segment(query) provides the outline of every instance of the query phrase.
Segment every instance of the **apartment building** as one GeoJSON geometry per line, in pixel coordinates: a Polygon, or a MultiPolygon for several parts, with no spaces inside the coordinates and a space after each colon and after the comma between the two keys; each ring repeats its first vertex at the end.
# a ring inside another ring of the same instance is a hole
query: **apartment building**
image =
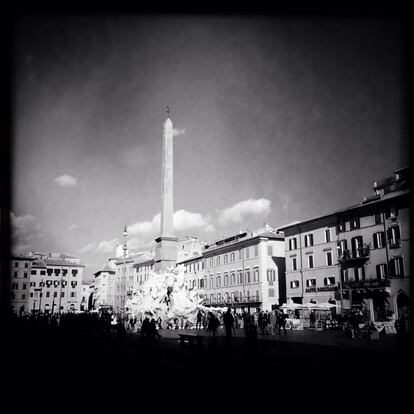
{"type": "Polygon", "coordinates": [[[410,167],[394,171],[394,176],[375,182],[373,186],[374,194],[355,205],[323,216],[282,226],[278,230],[283,231],[286,237],[285,242],[287,297],[298,303],[327,302],[335,303],[338,312],[355,307],[363,309],[368,313],[371,320],[384,320],[393,312],[397,317],[403,313],[408,315],[410,299],[410,194],[409,180],[410,167]]]}

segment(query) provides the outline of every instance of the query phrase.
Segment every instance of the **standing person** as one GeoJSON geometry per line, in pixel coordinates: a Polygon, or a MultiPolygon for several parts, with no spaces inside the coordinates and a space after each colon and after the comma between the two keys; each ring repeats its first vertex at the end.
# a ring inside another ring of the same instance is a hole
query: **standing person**
{"type": "Polygon", "coordinates": [[[213,333],[213,337],[215,337],[218,327],[220,323],[217,317],[211,312],[209,312],[208,319],[208,325],[207,330],[213,333]]]}
{"type": "Polygon", "coordinates": [[[234,327],[234,318],[232,314],[231,315],[231,310],[230,306],[227,310],[227,311],[223,316],[223,321],[225,328],[225,330],[226,342],[230,342],[234,327]]]}
{"type": "Polygon", "coordinates": [[[271,335],[275,335],[276,333],[276,324],[277,322],[276,311],[272,311],[269,316],[270,332],[271,335]]]}
{"type": "Polygon", "coordinates": [[[202,323],[202,314],[200,309],[197,314],[196,330],[197,329],[201,329],[202,323]]]}
{"type": "Polygon", "coordinates": [[[278,331],[280,336],[281,334],[281,328],[283,328],[285,336],[286,334],[287,336],[286,329],[286,321],[287,315],[282,312],[280,312],[278,318],[278,326],[279,324],[278,331]]]}

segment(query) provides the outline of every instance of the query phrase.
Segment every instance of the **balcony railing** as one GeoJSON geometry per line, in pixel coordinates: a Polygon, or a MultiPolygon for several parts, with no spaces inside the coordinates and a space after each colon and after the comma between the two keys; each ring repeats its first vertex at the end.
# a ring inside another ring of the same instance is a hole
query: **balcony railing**
{"type": "Polygon", "coordinates": [[[305,289],[305,293],[310,293],[323,292],[330,291],[328,292],[335,291],[339,288],[335,285],[329,285],[327,286],[323,286],[315,287],[317,286],[307,287],[305,289]]]}
{"type": "Polygon", "coordinates": [[[342,283],[343,288],[359,289],[368,288],[377,288],[390,287],[390,279],[386,278],[387,279],[369,279],[361,280],[355,281],[357,280],[350,280],[342,283]]]}
{"type": "Polygon", "coordinates": [[[362,247],[358,248],[354,250],[345,250],[341,252],[339,256],[338,261],[343,268],[359,266],[366,262],[369,258],[370,254],[370,248],[367,244],[362,247]]]}
{"type": "Polygon", "coordinates": [[[208,306],[231,306],[249,304],[260,302],[261,302],[261,295],[255,295],[251,296],[244,296],[241,298],[234,299],[234,300],[230,299],[226,300],[226,299],[215,300],[207,299],[204,300],[203,305],[208,306]]]}

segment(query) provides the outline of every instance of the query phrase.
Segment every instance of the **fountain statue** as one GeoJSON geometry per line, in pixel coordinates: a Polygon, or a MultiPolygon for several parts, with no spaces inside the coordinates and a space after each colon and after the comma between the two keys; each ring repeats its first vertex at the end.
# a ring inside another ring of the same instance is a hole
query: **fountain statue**
{"type": "Polygon", "coordinates": [[[167,268],[163,274],[152,272],[147,280],[137,289],[133,289],[131,298],[127,300],[126,305],[132,315],[136,316],[138,320],[142,320],[147,315],[158,320],[159,316],[164,323],[171,323],[177,318],[185,322],[195,325],[198,311],[200,310],[205,313],[212,312],[216,315],[225,311],[228,308],[222,307],[207,307],[202,304],[203,299],[199,298],[195,290],[187,288],[184,278],[184,265],[177,265],[179,266],[167,268]]]}

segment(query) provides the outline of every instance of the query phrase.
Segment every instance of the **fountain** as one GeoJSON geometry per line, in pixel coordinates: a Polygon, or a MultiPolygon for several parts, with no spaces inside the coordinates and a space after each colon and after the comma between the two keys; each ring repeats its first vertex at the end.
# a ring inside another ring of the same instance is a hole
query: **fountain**
{"type": "Polygon", "coordinates": [[[185,284],[184,265],[177,265],[179,266],[167,268],[163,274],[152,272],[147,280],[137,289],[133,289],[131,298],[127,300],[126,305],[132,315],[136,316],[138,320],[143,320],[146,315],[156,319],[160,318],[166,324],[171,323],[177,318],[185,322],[188,321],[191,325],[195,325],[197,314],[199,310],[207,314],[210,311],[216,315],[225,311],[227,307],[207,307],[202,304],[203,299],[198,297],[197,293],[192,289],[188,289],[185,284]]]}

